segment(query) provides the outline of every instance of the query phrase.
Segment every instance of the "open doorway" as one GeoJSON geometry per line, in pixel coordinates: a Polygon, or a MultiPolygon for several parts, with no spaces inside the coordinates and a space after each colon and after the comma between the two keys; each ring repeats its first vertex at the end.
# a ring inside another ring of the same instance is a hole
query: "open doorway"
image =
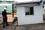
{"type": "Polygon", "coordinates": [[[43,20],[45,23],[45,5],[44,3],[43,10],[43,20]]]}

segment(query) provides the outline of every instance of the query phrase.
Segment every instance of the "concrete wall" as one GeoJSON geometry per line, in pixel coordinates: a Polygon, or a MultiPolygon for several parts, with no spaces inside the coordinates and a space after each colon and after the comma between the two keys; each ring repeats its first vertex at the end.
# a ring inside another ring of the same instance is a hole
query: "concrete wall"
{"type": "Polygon", "coordinates": [[[17,7],[17,11],[18,23],[20,25],[29,24],[33,24],[42,23],[43,21],[43,11],[42,6],[34,6],[34,15],[25,15],[25,10],[28,10],[28,8],[24,7],[17,7]]]}

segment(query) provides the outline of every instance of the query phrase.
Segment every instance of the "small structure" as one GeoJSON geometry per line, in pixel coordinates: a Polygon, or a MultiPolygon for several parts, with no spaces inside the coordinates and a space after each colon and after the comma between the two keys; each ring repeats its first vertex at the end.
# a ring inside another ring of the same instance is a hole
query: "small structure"
{"type": "Polygon", "coordinates": [[[17,3],[16,2],[16,7],[18,20],[18,25],[22,25],[31,24],[43,23],[43,12],[42,1],[40,1],[42,0],[38,1],[32,2],[34,1],[29,2],[17,3]]]}

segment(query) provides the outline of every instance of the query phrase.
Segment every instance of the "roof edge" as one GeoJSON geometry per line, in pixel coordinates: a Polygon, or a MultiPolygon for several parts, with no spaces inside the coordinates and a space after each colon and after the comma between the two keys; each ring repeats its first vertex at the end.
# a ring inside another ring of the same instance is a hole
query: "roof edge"
{"type": "Polygon", "coordinates": [[[29,4],[40,4],[42,1],[38,2],[32,2],[20,3],[16,3],[16,5],[20,5],[29,4]]]}

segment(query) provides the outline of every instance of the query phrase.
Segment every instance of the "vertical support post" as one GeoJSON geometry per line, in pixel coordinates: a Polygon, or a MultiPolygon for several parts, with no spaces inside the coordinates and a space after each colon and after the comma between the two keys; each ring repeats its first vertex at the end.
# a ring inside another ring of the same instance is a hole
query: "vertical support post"
{"type": "Polygon", "coordinates": [[[14,4],[12,4],[12,17],[14,17],[14,4]]]}

